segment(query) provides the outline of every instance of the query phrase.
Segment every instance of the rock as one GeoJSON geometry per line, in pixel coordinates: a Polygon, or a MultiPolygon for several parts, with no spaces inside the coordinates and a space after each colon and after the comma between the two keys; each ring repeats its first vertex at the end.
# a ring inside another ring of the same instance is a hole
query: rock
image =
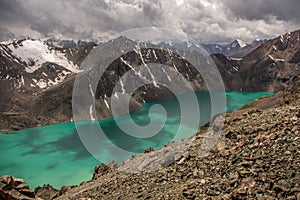
{"type": "Polygon", "coordinates": [[[67,186],[62,186],[60,190],[58,195],[60,196],[64,194],[73,187],[67,186]]]}
{"type": "Polygon", "coordinates": [[[299,192],[300,194],[300,188],[292,188],[291,191],[292,193],[299,192]]]}
{"type": "Polygon", "coordinates": [[[183,190],[182,195],[187,199],[195,199],[196,195],[191,191],[189,190],[183,190]]]}
{"type": "Polygon", "coordinates": [[[41,186],[36,187],[34,191],[35,191],[36,196],[43,199],[52,199],[58,196],[59,191],[51,186],[52,185],[47,184],[40,187],[41,186]]]}
{"type": "Polygon", "coordinates": [[[104,164],[100,164],[102,165],[97,166],[94,168],[94,172],[93,175],[92,180],[94,180],[101,176],[105,174],[107,174],[107,173],[112,171],[112,168],[104,164]]]}
{"type": "Polygon", "coordinates": [[[299,192],[296,196],[297,200],[300,200],[300,194],[299,192]]]}
{"type": "Polygon", "coordinates": [[[182,165],[186,159],[187,158],[183,158],[176,164],[181,165],[182,165]]]}
{"type": "Polygon", "coordinates": [[[300,109],[299,109],[296,115],[299,119],[300,117],[300,109]]]}
{"type": "Polygon", "coordinates": [[[30,190],[29,186],[28,185],[23,179],[15,178],[11,176],[0,176],[0,199],[13,199],[17,200],[19,199],[30,200],[35,198],[35,194],[34,191],[30,190]]]}
{"type": "Polygon", "coordinates": [[[184,152],[183,157],[187,159],[191,158],[190,157],[190,153],[191,152],[188,151],[184,152]]]}
{"type": "Polygon", "coordinates": [[[256,187],[256,181],[252,178],[244,178],[242,181],[241,185],[235,190],[234,190],[233,194],[237,197],[239,197],[241,195],[253,194],[256,187]]]}
{"type": "Polygon", "coordinates": [[[203,172],[205,171],[200,170],[199,172],[198,170],[198,175],[201,177],[203,177],[205,173],[203,172]]]}
{"type": "Polygon", "coordinates": [[[153,151],[154,151],[153,147],[148,147],[150,148],[145,149],[144,153],[149,153],[153,151]]]}
{"type": "Polygon", "coordinates": [[[216,196],[220,194],[220,192],[210,189],[207,191],[207,195],[212,196],[216,196]]]}
{"type": "Polygon", "coordinates": [[[197,169],[195,169],[193,173],[193,177],[195,178],[199,178],[199,174],[197,169]]]}
{"type": "Polygon", "coordinates": [[[286,192],[290,191],[292,187],[292,185],[285,180],[281,179],[283,180],[279,180],[277,184],[274,186],[274,190],[278,192],[282,192],[280,191],[286,192]]]}

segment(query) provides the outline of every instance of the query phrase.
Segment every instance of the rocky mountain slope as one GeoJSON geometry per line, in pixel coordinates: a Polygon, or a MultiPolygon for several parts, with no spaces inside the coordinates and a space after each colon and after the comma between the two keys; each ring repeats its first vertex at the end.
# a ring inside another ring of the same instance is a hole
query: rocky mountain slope
{"type": "Polygon", "coordinates": [[[8,91],[14,90],[21,91],[27,91],[38,92],[42,89],[46,89],[54,85],[61,83],[69,74],[78,72],[78,67],[67,58],[63,50],[59,50],[47,45],[45,42],[39,40],[25,39],[24,40],[14,41],[7,43],[0,43],[1,69],[1,83],[9,82],[10,87],[4,88],[8,91]]]}
{"type": "MultiPolygon", "coordinates": [[[[56,97],[56,105],[44,101],[43,104],[39,104],[41,98],[50,91],[62,83],[67,83],[70,77],[78,72],[80,64],[94,46],[81,46],[77,48],[70,48],[66,49],[53,46],[42,40],[34,40],[29,38],[21,40],[15,40],[0,43],[0,114],[1,128],[10,129],[18,129],[41,125],[33,119],[37,116],[36,112],[44,111],[42,115],[47,115],[46,109],[53,106],[61,105],[63,95],[56,97]],[[39,109],[36,105],[40,105],[39,109]]],[[[57,118],[63,121],[67,118],[59,118],[59,111],[53,121],[57,121],[57,118]]],[[[68,112],[68,119],[71,119],[68,112]]],[[[65,108],[70,110],[70,107],[65,108]]]]}
{"type": "MultiPolygon", "coordinates": [[[[78,186],[64,186],[59,191],[48,185],[37,187],[34,191],[28,190],[28,185],[21,180],[8,177],[1,177],[1,186],[0,191],[1,197],[20,199],[31,199],[35,198],[50,199],[163,199],[284,199],[300,199],[300,173],[299,169],[300,155],[299,147],[300,143],[300,129],[299,125],[300,117],[300,78],[284,92],[277,93],[275,97],[266,97],[255,101],[235,112],[227,113],[223,130],[217,144],[210,152],[202,153],[201,146],[207,127],[202,128],[193,140],[188,150],[181,156],[174,157],[175,162],[166,167],[154,172],[133,174],[117,171],[125,166],[134,168],[147,161],[149,154],[152,160],[161,159],[160,153],[165,148],[145,154],[140,157],[134,157],[128,162],[118,165],[116,169],[103,165],[95,167],[93,178],[90,182],[84,182],[78,186]]],[[[180,145],[181,141],[170,145],[180,145]]]]}
{"type": "Polygon", "coordinates": [[[245,90],[264,91],[281,91],[285,89],[294,79],[300,75],[300,61],[299,57],[300,45],[300,31],[296,31],[294,32],[285,34],[273,39],[266,42],[254,51],[252,52],[240,61],[240,71],[232,77],[232,82],[229,84],[234,87],[239,85],[241,89],[245,90]]]}
{"type": "MultiPolygon", "coordinates": [[[[298,147],[300,143],[300,129],[299,125],[300,117],[299,88],[297,92],[278,95],[279,101],[276,105],[262,110],[263,107],[273,101],[272,97],[259,100],[249,108],[239,111],[238,115],[231,113],[227,115],[224,129],[218,143],[214,149],[203,157],[199,154],[205,128],[198,133],[192,145],[186,153],[173,164],[156,172],[138,174],[128,174],[109,169],[104,166],[95,169],[94,179],[77,187],[68,190],[56,199],[72,199],[87,198],[96,199],[107,198],[116,199],[121,196],[125,199],[167,198],[172,199],[300,199],[300,173],[299,169],[300,153],[298,147]]],[[[132,163],[139,164],[135,162],[135,158],[132,158],[132,163]]]]}

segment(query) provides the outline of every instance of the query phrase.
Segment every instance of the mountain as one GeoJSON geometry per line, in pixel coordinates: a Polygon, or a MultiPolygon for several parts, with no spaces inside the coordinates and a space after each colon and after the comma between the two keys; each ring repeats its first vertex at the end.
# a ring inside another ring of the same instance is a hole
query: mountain
{"type": "MultiPolygon", "coordinates": [[[[79,85],[89,84],[91,87],[98,77],[101,77],[95,90],[96,111],[99,119],[105,119],[112,116],[110,104],[113,90],[116,83],[120,78],[134,67],[142,65],[147,66],[156,63],[161,66],[168,65],[172,67],[174,71],[169,73],[165,72],[163,68],[157,67],[148,71],[147,70],[134,71],[150,83],[145,86],[137,89],[132,96],[130,103],[130,110],[133,111],[141,108],[144,102],[154,101],[171,98],[175,95],[168,89],[162,85],[157,84],[158,81],[164,85],[173,84],[176,90],[185,93],[188,91],[181,78],[172,79],[178,72],[184,76],[190,83],[195,90],[206,90],[204,81],[198,71],[186,60],[180,57],[175,51],[168,48],[165,50],[153,44],[139,44],[124,37],[120,37],[107,43],[103,44],[89,54],[89,62],[93,65],[99,66],[103,65],[101,55],[110,52],[109,57],[118,59],[109,60],[107,69],[104,74],[100,76],[100,67],[90,70],[84,66],[90,67],[90,65],[84,65],[79,67],[69,60],[70,63],[76,66],[76,70],[70,71],[61,83],[54,85],[46,85],[50,87],[33,87],[41,89],[37,92],[34,92],[35,96],[30,95],[32,84],[25,88],[24,86],[21,90],[13,85],[11,80],[0,80],[3,82],[11,83],[11,90],[3,89],[3,93],[8,94],[2,96],[0,100],[3,106],[0,111],[6,116],[9,115],[9,122],[1,124],[4,126],[9,123],[10,128],[17,129],[58,122],[59,121],[69,121],[72,117],[71,103],[73,87],[76,75],[79,70],[88,71],[92,75],[82,79],[79,85]],[[116,48],[126,53],[120,57],[113,53],[116,48]],[[12,102],[8,106],[7,102],[12,102]]],[[[82,51],[87,52],[92,49],[89,47],[82,47],[73,49],[60,49],[58,53],[63,53],[64,59],[68,58],[75,60],[79,57],[78,63],[82,62],[85,56],[80,56],[82,51]],[[72,50],[72,54],[68,52],[72,50]]],[[[32,67],[25,62],[23,68],[19,67],[17,72],[23,74],[24,79],[31,80],[31,74],[37,71],[29,71],[32,67]]],[[[127,113],[126,106],[119,102],[117,111],[119,115],[127,113]]],[[[129,78],[120,82],[126,81],[126,85],[135,85],[134,79],[129,78]]],[[[125,87],[116,93],[117,97],[121,94],[125,94],[125,87]]],[[[84,120],[92,120],[92,115],[88,112],[84,120]]],[[[43,75],[44,67],[37,68],[43,71],[39,74],[43,75]]],[[[197,53],[194,58],[197,58],[197,53]]]]}
{"type": "Polygon", "coordinates": [[[240,89],[246,90],[259,91],[282,91],[286,89],[292,82],[300,76],[300,61],[299,57],[300,53],[300,31],[295,31],[290,33],[287,33],[276,38],[268,41],[261,45],[260,47],[253,51],[240,61],[240,71],[232,77],[232,82],[229,84],[234,88],[240,85],[240,89]]]}
{"type": "MultiPolygon", "coordinates": [[[[141,108],[143,102],[155,101],[169,98],[175,95],[165,87],[158,85],[156,81],[161,81],[166,85],[172,83],[184,94],[185,89],[181,87],[182,83],[181,79],[172,80],[162,69],[162,65],[168,65],[174,70],[169,75],[179,72],[187,80],[196,91],[207,90],[203,78],[185,58],[196,58],[193,52],[188,50],[195,48],[189,44],[180,44],[165,42],[157,44],[145,43],[138,44],[134,41],[121,37],[99,45],[96,49],[94,45],[85,45],[72,48],[55,47],[44,41],[30,39],[1,43],[0,94],[0,112],[3,123],[0,123],[1,130],[11,129],[15,130],[65,121],[70,121],[72,117],[72,93],[75,80],[78,71],[89,71],[89,64],[81,65],[89,53],[89,61],[92,65],[101,66],[104,57],[108,57],[106,70],[99,80],[101,69],[97,67],[90,71],[91,76],[86,79],[79,80],[81,85],[88,84],[92,87],[94,80],[99,82],[93,86],[95,90],[96,112],[100,120],[112,117],[110,104],[114,87],[117,82],[121,80],[120,84],[136,85],[131,78],[119,79],[134,67],[151,65],[151,63],[157,63],[156,70],[144,71],[146,79],[152,84],[139,88],[133,93],[130,103],[130,112],[141,108]],[[118,55],[116,49],[125,52],[118,55]]],[[[295,31],[266,42],[243,58],[234,58],[220,54],[212,54],[211,58],[218,68],[223,78],[226,90],[263,91],[284,91],[300,76],[299,61],[300,50],[299,41],[299,31],[295,31]]],[[[231,44],[231,48],[248,47],[240,41],[231,44]]],[[[125,105],[118,103],[118,114],[123,114],[128,111],[124,109],[125,105]]],[[[125,88],[119,87],[115,97],[123,93],[125,88]]],[[[93,119],[91,112],[86,114],[84,120],[93,119]]],[[[143,71],[132,71],[138,75],[143,71]]],[[[207,73],[213,73],[209,67],[207,73]]]]}
{"type": "MultiPolygon", "coordinates": [[[[64,82],[64,83],[68,82],[68,79],[78,72],[80,64],[92,48],[91,46],[75,48],[70,48],[66,49],[54,47],[42,40],[36,40],[28,38],[26,39],[9,41],[0,43],[0,111],[2,118],[8,116],[17,116],[18,120],[12,119],[15,125],[9,126],[13,129],[24,127],[39,125],[34,119],[34,115],[43,108],[47,109],[47,107],[56,106],[49,102],[44,101],[41,105],[41,108],[37,108],[33,105],[38,105],[38,99],[44,96],[47,91],[64,82]]],[[[57,121],[66,120],[66,118],[57,118],[60,112],[56,112],[55,116],[52,121],[57,121]]],[[[59,106],[64,96],[62,94],[60,97],[56,97],[56,102],[59,106]]],[[[47,115],[48,112],[44,111],[43,115],[47,115]]]]}
{"type": "Polygon", "coordinates": [[[238,39],[237,39],[232,42],[228,44],[221,44],[223,45],[217,44],[202,44],[202,47],[210,54],[222,54],[227,56],[240,58],[244,57],[249,53],[257,48],[267,40],[256,40],[254,41],[250,44],[248,44],[238,39]]]}
{"type": "Polygon", "coordinates": [[[0,79],[2,84],[6,82],[11,86],[4,89],[8,91],[14,90],[38,92],[42,89],[46,89],[52,86],[63,82],[68,75],[73,73],[77,73],[79,69],[77,65],[70,61],[65,54],[64,50],[58,50],[50,46],[42,40],[25,39],[24,40],[14,41],[7,43],[0,43],[0,55],[1,61],[0,65],[1,69],[0,79]]]}
{"type": "Polygon", "coordinates": [[[50,38],[44,41],[48,44],[47,45],[58,48],[66,49],[73,48],[86,47],[95,46],[97,45],[97,41],[93,41],[75,40],[66,40],[68,39],[63,40],[50,38]]]}

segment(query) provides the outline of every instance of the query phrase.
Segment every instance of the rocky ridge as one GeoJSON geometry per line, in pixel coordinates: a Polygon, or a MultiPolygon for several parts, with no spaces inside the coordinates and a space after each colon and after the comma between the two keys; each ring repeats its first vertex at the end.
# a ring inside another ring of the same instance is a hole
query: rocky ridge
{"type": "Polygon", "coordinates": [[[242,41],[237,39],[232,42],[228,44],[202,44],[203,48],[210,54],[221,54],[232,57],[238,58],[242,58],[246,56],[251,52],[257,48],[265,42],[267,41],[265,40],[258,40],[258,39],[254,41],[250,44],[248,44],[242,41]]]}

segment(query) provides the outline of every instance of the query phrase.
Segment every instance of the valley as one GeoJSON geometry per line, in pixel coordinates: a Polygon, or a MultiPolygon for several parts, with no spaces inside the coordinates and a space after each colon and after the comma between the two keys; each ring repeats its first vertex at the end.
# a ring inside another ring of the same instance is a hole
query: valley
{"type": "MultiPolygon", "coordinates": [[[[1,58],[0,89],[0,113],[16,113],[17,117],[6,115],[0,124],[0,130],[10,132],[22,129],[62,122],[70,121],[72,117],[71,103],[73,86],[76,76],[81,64],[88,53],[97,46],[93,43],[88,43],[78,47],[66,49],[52,46],[44,42],[29,39],[1,45],[0,54],[1,58]],[[21,58],[16,52],[23,50],[33,56],[21,58]],[[35,53],[37,47],[43,50],[35,53]],[[57,59],[55,63],[51,63],[51,59],[57,59]],[[31,59],[35,63],[29,63],[31,59]]],[[[265,42],[242,59],[237,59],[218,54],[212,54],[211,58],[216,65],[222,77],[226,91],[263,91],[276,92],[285,90],[300,74],[299,58],[299,31],[295,31],[265,42]]],[[[133,53],[126,54],[123,60],[117,60],[109,66],[110,75],[106,74],[98,85],[96,99],[100,111],[98,115],[99,119],[106,119],[111,117],[111,110],[106,106],[105,101],[110,101],[112,86],[118,78],[129,70],[131,65],[140,65],[142,61],[137,54],[133,53]],[[112,80],[108,82],[104,80],[112,80]]],[[[177,67],[181,73],[188,77],[196,91],[206,90],[203,80],[195,71],[190,71],[192,66],[185,68],[188,64],[185,60],[174,59],[176,55],[171,55],[167,52],[156,50],[154,55],[151,49],[151,43],[149,47],[142,51],[142,56],[148,59],[145,63],[157,62],[177,67]]],[[[132,111],[139,109],[144,101],[148,102],[161,100],[172,97],[171,93],[163,89],[159,92],[158,88],[148,86],[146,90],[137,92],[131,106],[132,111]],[[159,96],[153,95],[155,91],[159,96]]],[[[136,43],[125,38],[119,38],[110,44],[112,48],[128,44],[134,47],[136,43]]]]}

